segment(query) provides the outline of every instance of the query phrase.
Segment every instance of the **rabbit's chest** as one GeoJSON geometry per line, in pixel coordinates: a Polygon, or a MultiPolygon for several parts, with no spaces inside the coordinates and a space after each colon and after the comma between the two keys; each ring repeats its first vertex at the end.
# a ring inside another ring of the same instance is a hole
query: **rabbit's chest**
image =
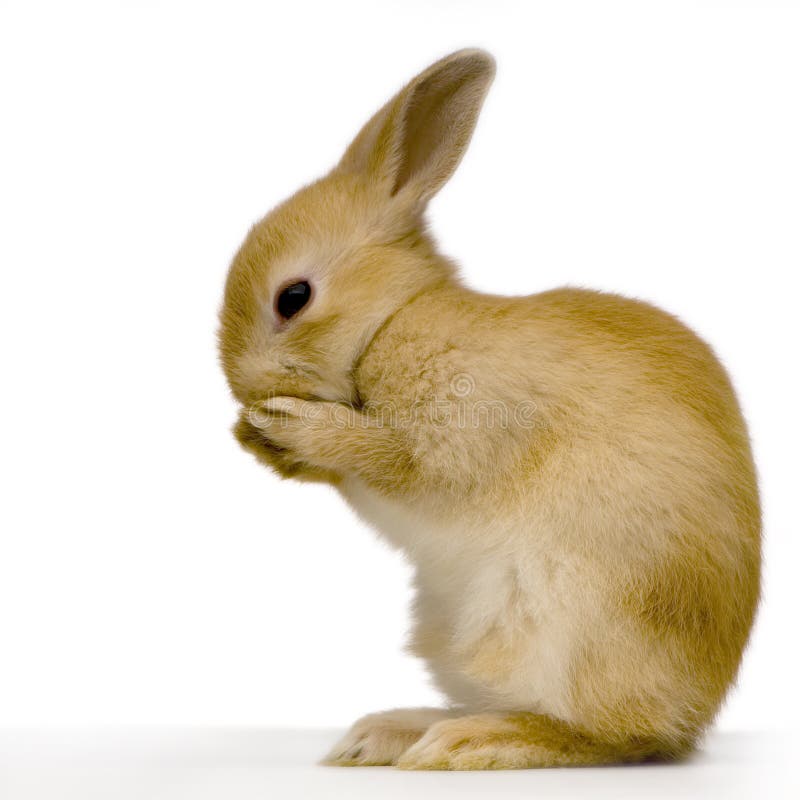
{"type": "Polygon", "coordinates": [[[532,708],[569,718],[567,677],[576,643],[580,641],[581,612],[575,608],[574,584],[576,568],[565,555],[546,550],[550,542],[528,539],[525,547],[516,548],[510,543],[521,538],[518,531],[503,532],[503,527],[517,524],[510,520],[497,520],[493,531],[471,529],[472,519],[459,519],[445,524],[378,494],[358,481],[348,481],[340,489],[358,515],[409,556],[416,568],[415,625],[410,649],[427,660],[440,688],[455,702],[473,706],[489,701],[493,707],[503,706],[532,708]]]}

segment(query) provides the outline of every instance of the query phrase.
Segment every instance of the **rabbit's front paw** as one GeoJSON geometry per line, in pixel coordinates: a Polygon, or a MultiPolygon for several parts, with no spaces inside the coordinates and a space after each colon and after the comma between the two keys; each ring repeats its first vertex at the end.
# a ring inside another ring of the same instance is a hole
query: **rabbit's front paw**
{"type": "Polygon", "coordinates": [[[290,439],[291,432],[287,433],[288,424],[282,425],[264,412],[255,412],[251,409],[242,412],[234,428],[234,435],[243,447],[256,456],[258,460],[273,468],[284,477],[292,477],[310,480],[330,480],[331,476],[324,470],[316,468],[314,464],[303,458],[297,446],[292,446],[290,439]],[[279,437],[275,435],[280,426],[283,435],[279,437]]]}
{"type": "Polygon", "coordinates": [[[318,464],[322,455],[321,446],[329,437],[329,433],[339,427],[345,427],[348,423],[348,407],[338,403],[321,401],[309,401],[287,396],[278,396],[263,401],[249,410],[248,416],[251,423],[260,430],[262,436],[273,447],[298,461],[305,462],[313,465],[318,464]]]}
{"type": "Polygon", "coordinates": [[[247,412],[242,412],[233,430],[235,437],[244,448],[253,454],[262,462],[275,468],[281,473],[291,466],[291,459],[285,451],[272,442],[266,437],[263,429],[252,422],[247,412]]]}
{"type": "MultiPolygon", "coordinates": [[[[244,418],[268,451],[265,458],[285,476],[294,476],[301,473],[334,482],[352,442],[352,432],[359,428],[359,415],[353,408],[341,403],[326,401],[313,401],[287,396],[277,396],[261,401],[242,414],[244,418]],[[282,467],[289,464],[289,470],[282,467]]],[[[258,448],[250,447],[259,455],[258,448]]]]}
{"type": "Polygon", "coordinates": [[[400,709],[365,716],[356,722],[347,733],[332,749],[322,763],[339,766],[386,766],[395,764],[401,755],[423,736],[428,727],[436,721],[442,719],[446,712],[436,709],[400,709]]]}
{"type": "Polygon", "coordinates": [[[347,475],[356,474],[368,483],[386,490],[392,490],[408,482],[414,470],[413,459],[400,432],[383,420],[347,404],[337,402],[304,400],[295,397],[277,396],[265,400],[242,412],[244,438],[237,432],[237,436],[243,444],[286,476],[299,474],[336,483],[347,475]],[[295,472],[282,468],[281,464],[290,464],[295,472]]]}

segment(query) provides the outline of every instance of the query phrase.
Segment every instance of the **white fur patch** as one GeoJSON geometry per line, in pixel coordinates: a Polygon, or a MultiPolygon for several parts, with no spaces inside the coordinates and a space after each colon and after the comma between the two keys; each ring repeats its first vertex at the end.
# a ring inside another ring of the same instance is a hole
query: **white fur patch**
{"type": "Polygon", "coordinates": [[[431,671],[452,702],[472,710],[492,709],[528,710],[555,715],[568,721],[572,718],[568,687],[569,668],[574,649],[586,625],[585,611],[576,604],[572,572],[576,566],[566,562],[550,550],[553,537],[532,530],[528,521],[522,531],[515,522],[495,519],[491,533],[470,528],[463,518],[451,526],[427,519],[425,515],[381,495],[355,479],[347,479],[339,489],[360,517],[382,534],[390,543],[404,551],[417,570],[417,601],[415,605],[418,624],[447,632],[436,654],[428,656],[431,671]],[[474,663],[499,661],[508,667],[483,678],[474,663]]]}

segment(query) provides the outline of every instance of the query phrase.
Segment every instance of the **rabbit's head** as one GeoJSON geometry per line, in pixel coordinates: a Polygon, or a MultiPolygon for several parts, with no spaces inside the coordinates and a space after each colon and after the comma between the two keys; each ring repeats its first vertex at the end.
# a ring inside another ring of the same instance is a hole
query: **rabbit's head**
{"type": "Polygon", "coordinates": [[[253,227],[232,263],[226,284],[219,336],[223,367],[236,398],[247,405],[274,393],[351,402],[358,400],[352,377],[354,365],[378,328],[406,301],[450,276],[451,264],[436,254],[421,222],[425,205],[454,172],[471,137],[484,97],[494,75],[494,61],[480,50],[463,50],[448,56],[417,76],[366,124],[329,175],[300,190],[253,227]]]}

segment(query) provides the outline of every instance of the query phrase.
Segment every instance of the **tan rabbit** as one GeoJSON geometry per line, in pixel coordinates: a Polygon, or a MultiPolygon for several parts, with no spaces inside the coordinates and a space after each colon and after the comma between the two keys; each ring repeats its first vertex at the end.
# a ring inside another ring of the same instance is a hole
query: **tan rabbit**
{"type": "Polygon", "coordinates": [[[651,305],[609,294],[565,288],[520,298],[483,295],[460,284],[453,264],[437,252],[422,219],[426,203],[450,177],[466,149],[495,70],[493,59],[481,50],[464,50],[445,58],[416,77],[367,123],[333,171],[286,201],[252,229],[230,269],[221,316],[220,344],[224,369],[242,410],[235,432],[241,444],[284,476],[330,481],[366,521],[406,554],[416,570],[413,651],[425,658],[450,707],[390,711],[362,718],[333,750],[328,762],[349,765],[395,764],[408,769],[483,769],[598,764],[678,757],[687,753],[713,718],[736,675],[759,597],[760,510],[748,436],[731,384],[712,351],[677,319],[651,305]]]}

